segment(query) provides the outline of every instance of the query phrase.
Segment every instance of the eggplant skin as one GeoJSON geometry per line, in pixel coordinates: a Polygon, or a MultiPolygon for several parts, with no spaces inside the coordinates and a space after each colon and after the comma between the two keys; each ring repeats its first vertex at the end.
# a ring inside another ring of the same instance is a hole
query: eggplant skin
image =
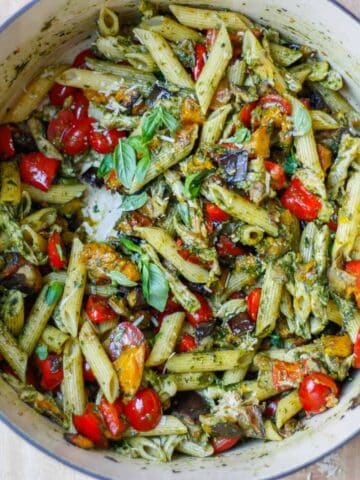
{"type": "Polygon", "coordinates": [[[200,415],[209,414],[210,408],[206,401],[201,395],[194,391],[189,391],[187,392],[179,392],[173,397],[171,402],[172,412],[181,416],[186,416],[191,418],[192,420],[197,421],[200,415]]]}
{"type": "Polygon", "coordinates": [[[235,184],[246,180],[248,164],[248,152],[245,150],[238,150],[236,151],[232,150],[228,152],[217,158],[218,163],[224,167],[226,178],[227,183],[231,184],[235,184]]]}

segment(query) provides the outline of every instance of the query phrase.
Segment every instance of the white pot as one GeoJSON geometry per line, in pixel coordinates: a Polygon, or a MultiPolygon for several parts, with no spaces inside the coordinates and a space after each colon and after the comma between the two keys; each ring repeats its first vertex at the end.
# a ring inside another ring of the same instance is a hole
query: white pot
{"type": "MultiPolygon", "coordinates": [[[[232,479],[234,474],[240,474],[242,480],[278,478],[315,461],[342,445],[360,431],[360,410],[358,406],[358,398],[360,391],[360,375],[354,375],[353,381],[344,386],[339,406],[310,419],[305,430],[284,441],[277,443],[250,442],[223,456],[203,459],[181,457],[168,464],[150,464],[140,460],[132,460],[110,451],[85,451],[67,444],[64,440],[60,429],[22,403],[11,389],[0,378],[0,415],[4,422],[37,447],[57,459],[83,472],[107,479],[128,478],[147,479],[151,476],[158,479],[190,479],[197,475],[206,476],[208,480],[223,479],[232,479]]],[[[42,66],[69,54],[83,49],[89,34],[94,28],[94,21],[102,0],[33,0],[0,28],[0,97],[1,113],[42,66]]],[[[344,77],[352,103],[360,105],[360,23],[331,0],[241,0],[201,1],[182,1],[181,3],[221,6],[240,11],[261,22],[267,23],[292,39],[307,44],[316,49],[334,65],[344,77]]],[[[110,1],[106,4],[116,7],[124,17],[134,12],[134,1],[110,1]]]]}

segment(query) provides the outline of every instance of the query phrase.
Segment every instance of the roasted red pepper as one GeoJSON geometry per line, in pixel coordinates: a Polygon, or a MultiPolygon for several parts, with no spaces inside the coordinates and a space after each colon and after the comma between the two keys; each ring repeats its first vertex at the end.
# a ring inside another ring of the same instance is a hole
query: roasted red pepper
{"type": "Polygon", "coordinates": [[[195,64],[192,70],[194,80],[196,81],[199,77],[203,69],[206,62],[207,56],[207,50],[205,46],[205,45],[198,43],[195,46],[195,64]]]}
{"type": "Polygon", "coordinates": [[[59,160],[47,157],[42,152],[34,152],[22,156],[19,165],[20,174],[22,181],[31,185],[43,191],[48,191],[53,182],[60,164],[59,160]]]}
{"type": "Polygon", "coordinates": [[[52,268],[57,269],[63,269],[66,265],[66,261],[65,250],[63,242],[60,233],[56,231],[54,231],[49,238],[48,243],[48,252],[49,262],[52,268]]]}
{"type": "Polygon", "coordinates": [[[258,105],[258,101],[254,101],[246,104],[241,108],[239,115],[241,121],[247,128],[251,128],[251,116],[253,111],[256,107],[258,105]]]}
{"type": "Polygon", "coordinates": [[[99,295],[89,295],[86,305],[86,313],[88,317],[93,323],[97,324],[102,323],[107,321],[116,320],[118,317],[117,313],[110,307],[106,298],[99,295]]]}
{"type": "Polygon", "coordinates": [[[38,366],[41,374],[41,378],[40,385],[43,389],[48,391],[52,391],[58,388],[62,382],[63,378],[62,357],[58,355],[54,354],[49,354],[45,360],[36,359],[36,363],[38,366]]]}
{"type": "Polygon", "coordinates": [[[186,319],[194,328],[200,323],[207,322],[213,318],[213,313],[211,308],[208,302],[200,293],[194,292],[194,296],[195,295],[200,304],[200,308],[194,313],[186,312],[186,319]]]}
{"type": "Polygon", "coordinates": [[[274,387],[279,391],[287,390],[293,388],[297,387],[305,375],[309,373],[308,365],[306,360],[303,360],[295,362],[288,362],[277,360],[275,360],[272,367],[272,379],[274,387]]]}
{"type": "Polygon", "coordinates": [[[184,334],[181,338],[178,344],[177,349],[178,352],[189,352],[193,350],[197,347],[197,344],[195,339],[192,335],[188,334],[184,334]]]}
{"type": "Polygon", "coordinates": [[[81,415],[73,415],[73,423],[77,431],[84,436],[92,441],[96,445],[101,448],[107,448],[107,440],[104,434],[105,428],[102,419],[96,409],[94,403],[88,403],[84,413],[81,415]]]}
{"type": "Polygon", "coordinates": [[[251,319],[255,322],[256,322],[258,314],[260,303],[262,289],[260,288],[256,288],[250,292],[247,298],[247,306],[249,315],[251,319]]]}
{"type": "Polygon", "coordinates": [[[15,153],[16,153],[12,135],[12,130],[10,126],[11,125],[4,125],[0,126],[0,158],[6,159],[11,157],[15,155],[15,153]]]}
{"type": "Polygon", "coordinates": [[[269,106],[276,105],[280,107],[282,111],[288,115],[291,115],[292,111],[292,107],[290,102],[284,98],[279,95],[275,94],[269,94],[260,98],[259,103],[263,108],[267,108],[269,106]]]}
{"type": "Polygon", "coordinates": [[[285,187],[286,177],[285,172],[281,166],[271,161],[265,160],[264,163],[266,170],[270,173],[271,177],[271,185],[274,190],[280,190],[285,187]]]}
{"type": "Polygon", "coordinates": [[[353,367],[356,368],[360,368],[360,330],[359,328],[355,341],[353,351],[353,367]]]}
{"type": "Polygon", "coordinates": [[[298,218],[305,221],[312,221],[316,219],[322,206],[321,201],[313,194],[307,190],[299,179],[295,177],[291,182],[289,187],[286,189],[281,198],[282,205],[298,218]]]}
{"type": "Polygon", "coordinates": [[[218,254],[223,257],[232,255],[233,256],[238,256],[245,255],[247,251],[243,248],[238,246],[234,243],[225,235],[221,235],[217,244],[216,247],[218,254]]]}
{"type": "Polygon", "coordinates": [[[227,221],[231,218],[230,215],[222,210],[216,205],[212,203],[206,203],[205,206],[206,217],[210,219],[211,221],[216,222],[222,222],[227,221]]]}
{"type": "Polygon", "coordinates": [[[110,433],[112,439],[117,439],[121,438],[121,434],[124,432],[127,427],[126,421],[122,418],[124,406],[120,398],[119,398],[113,403],[108,402],[104,397],[100,400],[99,409],[105,422],[107,428],[110,433]]]}

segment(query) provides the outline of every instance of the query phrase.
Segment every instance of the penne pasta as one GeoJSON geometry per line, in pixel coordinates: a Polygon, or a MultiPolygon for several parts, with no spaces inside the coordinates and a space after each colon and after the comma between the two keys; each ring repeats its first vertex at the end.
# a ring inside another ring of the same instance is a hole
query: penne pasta
{"type": "Polygon", "coordinates": [[[19,173],[16,161],[12,160],[13,161],[4,161],[0,162],[0,202],[12,204],[16,207],[21,201],[22,196],[21,193],[21,182],[19,173]]]}
{"type": "Polygon", "coordinates": [[[207,145],[211,145],[216,144],[221,137],[225,124],[227,116],[228,116],[231,110],[231,105],[227,105],[217,109],[209,115],[208,119],[205,122],[202,129],[200,141],[200,146],[207,145]]]}
{"type": "Polygon", "coordinates": [[[132,428],[128,428],[123,434],[125,438],[133,437],[137,436],[144,437],[154,437],[162,435],[183,435],[187,433],[187,428],[177,417],[170,415],[163,415],[158,425],[153,429],[143,432],[139,432],[132,428]]]}
{"type": "Polygon", "coordinates": [[[71,419],[73,414],[80,415],[84,413],[87,401],[85,390],[83,374],[83,359],[78,339],[69,339],[65,345],[63,359],[63,368],[64,376],[62,384],[63,399],[64,405],[64,413],[71,419]]]}
{"type": "Polygon", "coordinates": [[[154,32],[159,34],[166,39],[172,42],[176,43],[186,39],[192,40],[194,42],[202,42],[203,38],[197,31],[190,28],[179,23],[168,17],[164,16],[155,16],[148,19],[143,20],[140,25],[140,28],[154,32]]]}
{"type": "Polygon", "coordinates": [[[24,324],[24,295],[20,291],[16,290],[9,290],[4,298],[2,298],[1,306],[0,311],[2,320],[8,329],[10,333],[16,337],[22,329],[24,324]]]}
{"type": "Polygon", "coordinates": [[[110,36],[114,36],[118,35],[119,31],[119,19],[116,13],[110,9],[103,5],[99,13],[98,24],[99,34],[105,37],[110,36]]]}
{"type": "Polygon", "coordinates": [[[27,366],[28,359],[28,355],[21,348],[13,337],[8,329],[3,322],[0,322],[0,353],[5,360],[15,372],[21,381],[25,382],[27,366]]]}
{"type": "Polygon", "coordinates": [[[38,189],[28,184],[22,183],[21,187],[23,191],[27,192],[30,196],[33,201],[40,203],[60,204],[61,205],[65,204],[73,199],[81,196],[86,189],[86,186],[81,184],[70,185],[55,185],[51,186],[47,192],[38,189]]]}
{"type": "Polygon", "coordinates": [[[47,325],[44,330],[41,337],[41,343],[45,344],[48,347],[49,351],[54,352],[60,355],[63,351],[65,343],[69,340],[69,335],[63,332],[57,328],[51,325],[47,325]]]}
{"type": "Polygon", "coordinates": [[[241,364],[249,353],[241,350],[215,350],[217,351],[182,353],[176,354],[169,358],[165,365],[166,370],[173,373],[204,372],[209,372],[229,370],[236,368],[237,366],[241,364]]]}
{"type": "Polygon", "coordinates": [[[284,424],[302,410],[302,404],[299,397],[298,391],[295,390],[280,399],[278,403],[275,415],[275,424],[278,429],[282,428],[284,424]]]}

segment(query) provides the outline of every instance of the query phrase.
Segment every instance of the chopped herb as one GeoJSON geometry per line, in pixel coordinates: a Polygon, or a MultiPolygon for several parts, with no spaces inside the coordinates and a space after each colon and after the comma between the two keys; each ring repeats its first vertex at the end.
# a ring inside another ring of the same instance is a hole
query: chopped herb
{"type": "Polygon", "coordinates": [[[214,170],[204,170],[202,171],[193,173],[188,176],[185,181],[184,192],[187,197],[191,199],[195,198],[195,197],[199,196],[201,188],[201,187],[203,180],[214,170]]]}
{"type": "Polygon", "coordinates": [[[172,132],[176,130],[178,126],[178,122],[176,118],[161,106],[158,106],[152,110],[150,114],[144,119],[142,126],[142,132],[144,137],[149,140],[153,137],[157,129],[163,126],[167,128],[172,132]]]}
{"type": "Polygon", "coordinates": [[[226,139],[226,143],[230,143],[241,144],[244,142],[249,140],[251,136],[251,131],[247,128],[243,127],[243,128],[238,129],[233,136],[226,139]]]}
{"type": "Polygon", "coordinates": [[[296,170],[298,166],[298,163],[295,154],[295,152],[292,152],[286,159],[283,166],[286,174],[291,176],[296,170]]]}
{"type": "Polygon", "coordinates": [[[37,356],[40,360],[46,360],[46,359],[48,356],[48,347],[44,344],[38,344],[36,347],[35,352],[37,356]]]}
{"type": "Polygon", "coordinates": [[[270,340],[271,346],[275,347],[280,348],[283,346],[283,342],[282,339],[278,333],[274,332],[270,337],[270,340]]]}
{"type": "Polygon", "coordinates": [[[136,253],[141,254],[142,252],[141,248],[131,240],[127,238],[123,237],[122,236],[119,240],[122,246],[129,250],[130,251],[136,253]]]}

